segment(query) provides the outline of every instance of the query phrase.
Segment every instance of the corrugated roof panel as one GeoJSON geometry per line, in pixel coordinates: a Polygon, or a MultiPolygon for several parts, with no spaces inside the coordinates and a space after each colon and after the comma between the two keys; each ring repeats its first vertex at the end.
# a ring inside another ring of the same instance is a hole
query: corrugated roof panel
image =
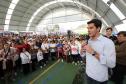
{"type": "Polygon", "coordinates": [[[0,25],[4,25],[4,19],[0,19],[0,25]]]}
{"type": "Polygon", "coordinates": [[[0,2],[0,6],[5,6],[3,7],[8,8],[10,4],[10,2],[5,0],[1,0],[0,2]]]}
{"type": "MultiPolygon", "coordinates": [[[[111,10],[107,13],[108,18],[110,18],[112,23],[115,24],[120,20],[118,16],[111,10]]],[[[123,23],[121,22],[117,24],[123,23]]]]}
{"type": "Polygon", "coordinates": [[[6,17],[5,13],[0,13],[0,18],[4,19],[6,17]]]}
{"type": "Polygon", "coordinates": [[[124,2],[125,5],[122,5],[124,4],[119,2],[122,2],[120,0],[116,0],[114,3],[125,16],[126,18],[126,2],[125,4],[124,2]]]}

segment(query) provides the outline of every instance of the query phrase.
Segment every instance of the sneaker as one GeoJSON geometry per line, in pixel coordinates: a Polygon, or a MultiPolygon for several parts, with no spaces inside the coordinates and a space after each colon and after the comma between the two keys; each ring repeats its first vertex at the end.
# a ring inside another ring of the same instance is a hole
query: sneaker
{"type": "Polygon", "coordinates": [[[39,67],[42,69],[42,66],[39,67]]]}
{"type": "Polygon", "coordinates": [[[77,65],[77,63],[74,64],[77,65]]]}
{"type": "Polygon", "coordinates": [[[74,64],[74,61],[71,63],[74,64]]]}
{"type": "Polygon", "coordinates": [[[83,63],[83,61],[80,61],[80,63],[83,63]]]}
{"type": "Polygon", "coordinates": [[[46,64],[43,65],[46,66],[46,64]]]}
{"type": "Polygon", "coordinates": [[[63,62],[63,58],[61,61],[63,62]]]}

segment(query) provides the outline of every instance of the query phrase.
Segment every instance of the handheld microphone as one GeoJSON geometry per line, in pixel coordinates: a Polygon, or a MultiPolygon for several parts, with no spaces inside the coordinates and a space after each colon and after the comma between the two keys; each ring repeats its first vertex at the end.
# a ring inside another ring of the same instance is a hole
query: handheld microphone
{"type": "Polygon", "coordinates": [[[89,35],[86,35],[86,38],[85,38],[87,42],[88,45],[88,40],[90,39],[89,35]]]}

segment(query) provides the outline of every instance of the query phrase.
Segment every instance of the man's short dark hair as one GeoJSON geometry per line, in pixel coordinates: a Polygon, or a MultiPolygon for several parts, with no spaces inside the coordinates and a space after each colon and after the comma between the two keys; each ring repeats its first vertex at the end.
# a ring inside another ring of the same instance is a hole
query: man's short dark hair
{"type": "Polygon", "coordinates": [[[88,24],[95,23],[93,24],[97,27],[96,28],[100,27],[101,29],[102,24],[101,20],[97,19],[93,19],[90,21],[86,23],[88,24]]]}
{"type": "Polygon", "coordinates": [[[113,31],[112,27],[108,27],[107,26],[106,31],[109,30],[113,31]]]}
{"type": "Polygon", "coordinates": [[[122,34],[125,38],[126,36],[126,31],[121,31],[116,35],[121,35],[122,34]]]}

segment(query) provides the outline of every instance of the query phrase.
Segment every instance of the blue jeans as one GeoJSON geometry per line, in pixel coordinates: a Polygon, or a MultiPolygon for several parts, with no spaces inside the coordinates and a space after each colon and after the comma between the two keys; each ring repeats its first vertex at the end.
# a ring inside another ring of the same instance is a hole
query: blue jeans
{"type": "Polygon", "coordinates": [[[100,82],[93,79],[86,75],[86,78],[87,84],[107,84],[107,81],[103,82],[100,82]]]}

